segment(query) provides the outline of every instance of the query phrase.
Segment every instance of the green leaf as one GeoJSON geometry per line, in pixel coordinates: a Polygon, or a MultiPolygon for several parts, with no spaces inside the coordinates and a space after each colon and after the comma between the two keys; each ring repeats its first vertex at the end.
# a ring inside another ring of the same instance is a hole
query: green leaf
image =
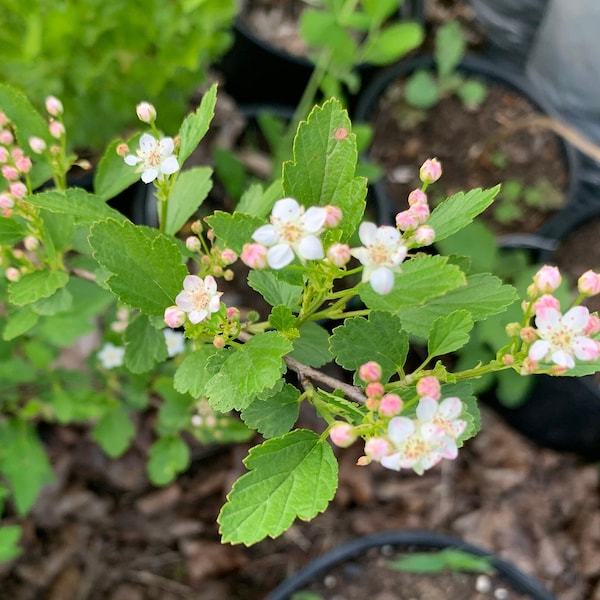
{"type": "Polygon", "coordinates": [[[330,349],[339,365],[348,370],[355,370],[368,361],[375,361],[379,363],[382,369],[382,381],[387,381],[395,373],[402,370],[408,353],[408,335],[403,331],[400,319],[395,315],[379,311],[371,311],[368,320],[362,317],[354,317],[346,319],[344,325],[335,328],[330,339],[330,349]]]}
{"type": "Polygon", "coordinates": [[[194,113],[188,115],[183,122],[179,133],[180,137],[180,143],[178,157],[180,165],[191,155],[207,132],[213,117],[217,96],[217,85],[213,84],[206,92],[203,96],[200,104],[194,113]]]}
{"type": "Polygon", "coordinates": [[[116,458],[122,455],[127,449],[136,432],[135,427],[126,409],[121,404],[116,404],[105,412],[93,428],[92,433],[92,437],[111,458],[116,458]]]}
{"type": "Polygon", "coordinates": [[[244,245],[251,242],[253,233],[264,224],[264,220],[256,217],[236,212],[232,214],[221,211],[215,211],[215,213],[206,219],[208,225],[214,232],[216,237],[227,247],[240,254],[244,245]]]}
{"type": "Polygon", "coordinates": [[[449,21],[440,26],[436,34],[434,55],[438,72],[441,77],[447,76],[453,72],[463,58],[466,48],[466,40],[459,21],[449,21]]]}
{"type": "Polygon", "coordinates": [[[498,252],[497,239],[493,232],[481,221],[475,221],[449,237],[445,239],[435,243],[437,249],[444,255],[468,255],[470,260],[472,272],[492,272],[497,268],[498,252]]]}
{"type": "Polygon", "coordinates": [[[428,353],[429,357],[440,356],[457,350],[466,344],[469,340],[469,334],[474,324],[470,313],[465,310],[458,310],[445,316],[439,318],[434,321],[428,340],[428,353]]]}
{"type": "Polygon", "coordinates": [[[398,571],[416,573],[438,573],[447,569],[453,572],[465,572],[486,573],[490,574],[494,573],[494,569],[491,563],[491,557],[477,556],[459,549],[452,548],[448,548],[435,552],[415,552],[405,555],[394,561],[390,562],[390,567],[398,571]]]}
{"type": "Polygon", "coordinates": [[[277,179],[264,190],[262,185],[258,183],[251,184],[242,195],[236,209],[237,212],[264,219],[269,215],[275,202],[279,199],[283,197],[283,191],[281,187],[281,180],[277,179]]]}
{"type": "Polygon", "coordinates": [[[282,305],[277,305],[272,310],[269,316],[269,322],[271,326],[281,332],[290,332],[296,328],[297,320],[290,308],[282,305]]]}
{"type": "Polygon", "coordinates": [[[27,234],[26,230],[21,223],[12,218],[0,217],[0,245],[12,245],[21,241],[27,234]]]}
{"type": "Polygon", "coordinates": [[[97,196],[79,188],[71,188],[64,192],[56,191],[50,191],[34,194],[28,197],[28,202],[34,206],[55,214],[70,215],[74,217],[76,223],[87,226],[97,221],[109,218],[119,221],[127,220],[122,214],[109,206],[97,196]]]}
{"type": "Polygon", "coordinates": [[[156,364],[165,361],[168,355],[165,338],[162,330],[158,330],[153,326],[145,315],[138,314],[130,321],[124,334],[125,351],[124,364],[132,373],[143,373],[152,369],[156,364]]]}
{"type": "Polygon", "coordinates": [[[35,429],[30,423],[13,418],[0,422],[0,471],[8,481],[13,491],[15,507],[20,516],[25,515],[33,506],[43,485],[52,482],[54,478],[48,459],[39,440],[35,429]]]}
{"type": "Polygon", "coordinates": [[[188,467],[190,460],[190,453],[189,448],[185,442],[178,436],[164,436],[153,443],[149,451],[149,459],[147,465],[147,469],[150,480],[153,484],[161,486],[170,483],[177,475],[188,467]]]}
{"type": "Polygon", "coordinates": [[[221,367],[218,373],[207,383],[206,394],[212,407],[216,410],[224,412],[234,409],[241,410],[248,406],[255,396],[264,390],[273,387],[285,370],[285,364],[282,358],[292,350],[292,343],[277,332],[265,332],[255,336],[240,348],[230,354],[221,367]]]}
{"type": "Polygon", "coordinates": [[[385,28],[377,35],[370,37],[362,52],[362,61],[381,66],[391,64],[422,44],[424,37],[423,27],[419,23],[407,22],[397,22],[385,28]]]}
{"type": "Polygon", "coordinates": [[[275,272],[267,270],[253,270],[249,273],[248,280],[248,285],[253,289],[260,293],[269,304],[273,306],[281,305],[286,306],[291,309],[297,309],[299,306],[299,301],[303,290],[303,286],[294,285],[282,280],[275,272]]]}
{"type": "Polygon", "coordinates": [[[23,306],[34,303],[43,298],[47,298],[66,285],[69,279],[68,273],[61,271],[51,271],[36,271],[26,274],[18,281],[10,283],[8,289],[8,297],[10,302],[18,306],[23,306]]]}
{"type": "Polygon", "coordinates": [[[153,388],[161,397],[163,401],[158,414],[158,419],[156,425],[156,430],[161,436],[177,434],[179,430],[189,427],[192,408],[196,401],[193,397],[188,394],[182,394],[173,389],[173,383],[171,379],[167,377],[161,377],[155,383],[153,388]]]}
{"type": "Polygon", "coordinates": [[[293,350],[290,354],[290,357],[305,365],[315,368],[318,368],[333,360],[328,348],[328,343],[329,335],[328,331],[316,323],[309,322],[302,325],[299,330],[300,336],[293,340],[293,350]]]}
{"type": "Polygon", "coordinates": [[[272,439],[252,449],[244,462],[249,471],[236,481],[218,517],[223,542],[253,544],[268,536],[276,537],[289,528],[295,518],[309,520],[325,510],[335,493],[337,485],[337,463],[330,445],[314,432],[305,430],[296,430],[278,438],[272,439]]]}
{"type": "Polygon", "coordinates": [[[465,285],[466,279],[459,267],[453,264],[448,264],[448,257],[437,255],[423,255],[407,261],[402,266],[402,273],[396,274],[394,287],[388,295],[381,295],[372,290],[371,286],[363,286],[360,290],[359,294],[362,300],[369,308],[384,310],[398,314],[406,307],[422,304],[428,300],[465,285]]]}
{"type": "Polygon", "coordinates": [[[467,278],[467,285],[450,291],[444,295],[428,301],[426,305],[417,307],[408,307],[402,310],[400,314],[403,328],[413,335],[426,339],[434,322],[438,317],[446,316],[455,311],[463,309],[470,313],[474,321],[482,320],[492,315],[500,313],[517,299],[516,291],[512,286],[503,284],[501,280],[489,274],[477,274],[467,278]]]}
{"type": "Polygon", "coordinates": [[[485,100],[487,96],[487,88],[485,84],[479,81],[472,79],[468,79],[459,87],[456,93],[464,104],[468,107],[473,108],[479,107],[485,100]]]}
{"type": "Polygon", "coordinates": [[[149,315],[163,315],[165,308],[174,304],[176,295],[181,291],[183,280],[188,273],[182,262],[181,254],[174,242],[156,230],[141,226],[136,226],[127,221],[120,223],[111,219],[94,224],[89,240],[95,257],[101,265],[111,273],[106,282],[111,291],[124,303],[141,310],[149,315]]]}
{"type": "Polygon", "coordinates": [[[475,189],[466,193],[462,192],[455,194],[441,203],[433,210],[427,224],[435,229],[435,236],[436,242],[445,238],[455,233],[473,221],[473,219],[491,205],[495,197],[500,190],[500,184],[492,188],[483,190],[481,189],[475,189]]]}
{"type": "Polygon", "coordinates": [[[22,550],[18,545],[18,543],[21,537],[22,527],[16,525],[0,526],[0,563],[3,563],[15,558],[21,554],[22,550]]]}
{"type": "Polygon", "coordinates": [[[210,374],[207,370],[208,359],[219,352],[213,346],[207,344],[201,346],[193,352],[185,357],[183,361],[179,366],[174,377],[174,388],[181,393],[190,393],[193,397],[197,398],[204,394],[205,386],[210,378],[210,374]]]}
{"type": "Polygon", "coordinates": [[[28,307],[11,313],[8,318],[3,331],[2,336],[5,341],[11,340],[25,333],[35,326],[39,318],[39,316],[32,308],[28,307]]]}
{"type": "Polygon", "coordinates": [[[438,83],[436,79],[429,71],[423,70],[417,70],[406,81],[404,93],[406,102],[413,107],[422,110],[427,110],[435,106],[440,101],[440,91],[438,83]]]}
{"type": "Polygon", "coordinates": [[[266,438],[271,438],[281,436],[290,431],[298,419],[299,411],[299,392],[293,385],[285,384],[282,389],[265,399],[255,399],[241,412],[241,416],[246,425],[258,431],[266,438]]]}
{"type": "MultiPolygon", "coordinates": [[[[107,148],[100,160],[94,174],[94,193],[104,202],[113,198],[140,180],[140,173],[136,172],[136,168],[126,164],[123,157],[117,154],[117,147],[124,141],[119,139],[112,142],[107,148]]],[[[139,145],[140,133],[136,133],[125,142],[134,155],[139,145]]]]}
{"type": "Polygon", "coordinates": [[[182,172],[177,179],[170,197],[169,202],[167,220],[165,231],[166,234],[176,234],[186,222],[191,217],[206,198],[212,186],[212,170],[208,167],[196,167],[182,172]]]}

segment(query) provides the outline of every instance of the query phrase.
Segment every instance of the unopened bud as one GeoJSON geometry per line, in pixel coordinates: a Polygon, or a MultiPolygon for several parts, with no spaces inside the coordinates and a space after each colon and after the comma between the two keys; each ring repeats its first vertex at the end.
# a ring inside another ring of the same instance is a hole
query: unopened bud
{"type": "Polygon", "coordinates": [[[327,258],[330,263],[338,267],[343,267],[350,261],[351,255],[349,245],[340,243],[336,243],[328,248],[327,253],[327,258]]]}
{"type": "Polygon", "coordinates": [[[330,430],[329,433],[330,438],[335,445],[339,447],[349,447],[356,439],[353,426],[347,423],[339,422],[333,425],[330,430]]]}
{"type": "Polygon", "coordinates": [[[47,146],[46,142],[42,138],[35,136],[29,138],[28,142],[31,149],[34,153],[39,154],[43,153],[47,146]]]}
{"type": "Polygon", "coordinates": [[[379,406],[379,413],[386,417],[392,417],[399,414],[402,411],[403,403],[402,399],[397,394],[389,393],[384,395],[381,399],[379,406]]]}
{"type": "Polygon", "coordinates": [[[125,143],[121,143],[117,145],[116,152],[118,156],[124,157],[131,153],[130,152],[128,145],[125,143]]]}
{"type": "Polygon", "coordinates": [[[579,277],[578,282],[578,289],[580,293],[586,296],[591,296],[596,295],[600,293],[600,274],[596,273],[592,270],[588,270],[579,277]]]}
{"type": "Polygon", "coordinates": [[[388,441],[383,438],[374,437],[369,439],[365,443],[365,455],[372,460],[379,462],[383,457],[387,456],[390,452],[390,445],[388,441]]]}
{"type": "Polygon", "coordinates": [[[23,241],[24,247],[29,251],[34,251],[38,249],[39,247],[39,240],[33,236],[27,236],[23,241]]]}
{"type": "Polygon", "coordinates": [[[201,243],[199,238],[195,236],[190,236],[186,238],[185,243],[187,249],[192,252],[199,252],[201,249],[201,243]]]}
{"type": "Polygon", "coordinates": [[[365,388],[365,394],[369,397],[380,398],[384,395],[385,391],[384,386],[378,381],[373,382],[369,382],[365,388]]]}
{"type": "Polygon", "coordinates": [[[50,115],[56,117],[62,115],[64,111],[62,102],[54,96],[48,96],[45,100],[45,104],[46,110],[50,115]]]}
{"type": "Polygon", "coordinates": [[[225,347],[225,340],[220,336],[216,336],[213,340],[213,344],[215,348],[221,349],[225,347]]]}
{"type": "Polygon", "coordinates": [[[426,193],[419,188],[411,191],[408,197],[408,203],[410,207],[417,203],[423,203],[427,204],[428,200],[426,193]]]}
{"type": "Polygon", "coordinates": [[[442,173],[442,167],[440,162],[435,158],[425,160],[419,171],[420,178],[423,183],[430,184],[435,182],[441,177],[442,173]]]}
{"type": "Polygon", "coordinates": [[[534,276],[534,282],[538,290],[543,294],[555,291],[560,285],[562,278],[558,267],[545,265],[540,268],[534,276]]]}
{"type": "Polygon", "coordinates": [[[260,244],[256,243],[248,243],[243,246],[241,257],[242,262],[250,268],[259,269],[265,268],[267,265],[267,248],[260,244]]]}
{"type": "Polygon", "coordinates": [[[421,379],[417,382],[416,389],[418,395],[422,397],[427,397],[431,398],[435,400],[439,400],[441,396],[441,385],[437,377],[433,376],[426,376],[421,379]]]}
{"type": "Polygon", "coordinates": [[[50,133],[52,137],[56,139],[60,139],[64,136],[65,132],[65,128],[63,124],[59,121],[55,120],[51,120],[48,127],[50,133]]]}
{"type": "Polygon", "coordinates": [[[18,282],[21,277],[21,275],[20,270],[14,267],[10,267],[5,270],[5,275],[8,280],[12,282],[18,282]]]}
{"type": "Polygon", "coordinates": [[[537,334],[536,329],[530,326],[527,326],[522,328],[519,335],[522,340],[527,343],[533,343],[537,338],[537,334]]]}
{"type": "Polygon", "coordinates": [[[370,361],[365,363],[359,367],[358,374],[361,380],[367,383],[373,382],[377,382],[381,380],[382,372],[381,367],[376,361],[370,361]]]}
{"type": "Polygon", "coordinates": [[[152,124],[155,120],[157,115],[155,107],[151,104],[147,102],[140,102],[136,107],[136,113],[139,120],[145,123],[152,124]]]}
{"type": "Polygon", "coordinates": [[[415,241],[421,246],[428,246],[432,244],[435,240],[435,230],[431,227],[427,225],[422,225],[416,229],[413,236],[415,241]]]}
{"type": "Polygon", "coordinates": [[[192,232],[197,235],[198,235],[202,232],[203,228],[202,222],[199,220],[194,220],[196,221],[192,222],[190,227],[192,232]]]}
{"type": "Polygon", "coordinates": [[[333,228],[337,226],[342,218],[342,212],[340,208],[336,206],[328,205],[324,207],[326,212],[325,225],[328,228],[333,228]]]}
{"type": "Polygon", "coordinates": [[[185,323],[186,317],[186,313],[181,309],[177,306],[173,305],[165,309],[164,316],[164,320],[167,326],[171,328],[176,328],[180,327],[185,323]]]}

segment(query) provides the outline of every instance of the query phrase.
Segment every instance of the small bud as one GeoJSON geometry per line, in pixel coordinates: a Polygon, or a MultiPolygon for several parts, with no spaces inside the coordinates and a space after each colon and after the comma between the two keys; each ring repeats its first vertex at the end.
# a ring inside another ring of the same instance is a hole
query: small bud
{"type": "Polygon", "coordinates": [[[9,187],[9,192],[13,197],[17,199],[21,199],[25,197],[27,193],[27,187],[22,182],[18,181],[10,184],[9,187]]]}
{"type": "Polygon", "coordinates": [[[398,212],[395,218],[395,222],[398,229],[402,231],[410,231],[414,230],[418,227],[419,223],[417,217],[414,213],[409,210],[398,212]]]}
{"type": "Polygon", "coordinates": [[[194,234],[198,235],[202,232],[203,228],[203,226],[201,220],[196,220],[190,225],[191,230],[194,234]]]}
{"type": "Polygon", "coordinates": [[[392,417],[399,414],[402,411],[403,403],[402,399],[397,394],[389,393],[384,395],[381,399],[379,406],[379,413],[386,417],[392,417]]]}
{"type": "Polygon", "coordinates": [[[356,439],[353,426],[347,423],[339,422],[333,425],[330,430],[329,433],[330,438],[336,446],[345,448],[350,446],[356,439]]]}
{"type": "Polygon", "coordinates": [[[419,224],[424,224],[430,216],[430,210],[428,204],[421,202],[417,202],[412,205],[409,209],[410,213],[414,214],[419,224]]]}
{"type": "Polygon", "coordinates": [[[185,243],[187,249],[192,252],[199,252],[201,249],[201,243],[198,237],[194,236],[190,236],[186,238],[185,243]]]}
{"type": "Polygon", "coordinates": [[[435,182],[441,177],[442,173],[442,167],[440,162],[435,158],[425,160],[419,171],[420,178],[423,183],[430,184],[435,182]]]}
{"type": "Polygon", "coordinates": [[[3,146],[0,146],[0,164],[2,164],[6,163],[9,157],[9,152],[7,148],[3,146]]]}
{"type": "Polygon", "coordinates": [[[5,130],[0,131],[0,143],[6,146],[8,146],[14,142],[14,137],[10,130],[5,129],[5,130]]]}
{"type": "Polygon", "coordinates": [[[522,340],[527,343],[533,343],[537,338],[537,334],[536,329],[530,326],[522,328],[519,335],[522,340]]]}
{"type": "Polygon", "coordinates": [[[326,212],[326,217],[324,223],[326,228],[333,228],[338,225],[342,218],[342,212],[340,208],[336,206],[328,205],[324,207],[326,212]]]}
{"type": "Polygon", "coordinates": [[[244,245],[242,250],[241,259],[244,264],[251,268],[260,269],[267,267],[267,248],[257,243],[250,243],[244,245]]]}
{"type": "Polygon", "coordinates": [[[225,281],[232,281],[234,278],[234,272],[230,269],[226,269],[223,273],[223,277],[225,281]]]}
{"type": "Polygon", "coordinates": [[[39,247],[39,240],[33,236],[26,236],[24,240],[23,241],[24,247],[29,251],[34,251],[38,249],[39,247]]]}
{"type": "Polygon", "coordinates": [[[417,203],[423,203],[427,204],[428,200],[426,193],[419,188],[411,191],[408,197],[408,203],[410,207],[417,203]]]}
{"type": "Polygon", "coordinates": [[[223,274],[223,268],[219,265],[214,265],[212,269],[212,273],[214,276],[221,277],[223,274]]]}
{"type": "Polygon", "coordinates": [[[502,356],[502,363],[507,366],[512,366],[514,363],[514,356],[510,354],[506,354],[502,356]]]}
{"type": "Polygon", "coordinates": [[[117,145],[116,152],[118,156],[123,157],[124,157],[130,154],[129,146],[125,143],[121,143],[117,145]]]}
{"type": "Polygon", "coordinates": [[[139,120],[145,123],[152,124],[155,120],[157,115],[155,107],[151,104],[147,102],[140,102],[136,107],[136,113],[139,120]]]}
{"type": "Polygon", "coordinates": [[[365,442],[365,455],[369,458],[378,462],[384,457],[390,453],[390,445],[388,441],[383,438],[374,437],[369,439],[365,442]]]}
{"type": "Polygon", "coordinates": [[[213,340],[213,346],[216,348],[221,349],[225,347],[225,340],[220,336],[216,336],[213,340]]]}
{"type": "Polygon", "coordinates": [[[367,383],[374,382],[380,382],[382,374],[381,366],[374,361],[370,361],[360,366],[358,372],[360,379],[367,383]]]}
{"type": "Polygon", "coordinates": [[[427,225],[423,225],[418,227],[414,233],[414,240],[421,246],[428,246],[432,244],[435,240],[435,230],[431,227],[427,225]]]}
{"type": "Polygon", "coordinates": [[[384,395],[385,391],[384,386],[378,381],[373,382],[369,382],[365,388],[365,394],[369,397],[380,398],[384,395]]]}
{"type": "Polygon", "coordinates": [[[21,172],[19,173],[25,174],[29,173],[32,167],[32,163],[31,159],[27,156],[21,156],[15,160],[15,164],[16,168],[21,172]]]}
{"type": "Polygon", "coordinates": [[[41,138],[34,136],[29,138],[28,142],[31,149],[34,153],[39,154],[43,153],[47,146],[46,142],[41,138]]]}
{"type": "Polygon", "coordinates": [[[20,270],[14,267],[10,267],[5,270],[5,275],[8,280],[12,282],[18,282],[21,277],[21,275],[20,270]]]}
{"type": "Polygon", "coordinates": [[[65,128],[63,124],[59,121],[51,120],[48,127],[50,133],[52,137],[56,139],[60,139],[64,136],[65,132],[65,128]]]}
{"type": "Polygon", "coordinates": [[[171,328],[176,328],[180,327],[185,323],[186,317],[186,313],[181,309],[177,306],[173,305],[165,309],[164,316],[164,320],[167,326],[171,328]]]}
{"type": "Polygon", "coordinates": [[[240,315],[240,312],[238,308],[234,307],[227,307],[226,312],[226,318],[230,320],[239,319],[240,315]]]}
{"type": "Polygon", "coordinates": [[[600,332],[600,320],[597,315],[591,314],[588,319],[584,332],[588,336],[592,336],[599,332],[600,332]]]}
{"type": "Polygon", "coordinates": [[[2,176],[8,181],[16,181],[19,179],[20,175],[18,171],[14,166],[10,165],[3,165],[1,169],[2,176]]]}
{"type": "Polygon", "coordinates": [[[379,403],[380,397],[370,396],[366,398],[365,404],[366,408],[370,411],[374,411],[378,409],[379,405],[379,403]]]}
{"type": "Polygon", "coordinates": [[[535,373],[538,367],[538,362],[528,357],[523,360],[520,375],[529,375],[535,373]]]}
{"type": "Polygon", "coordinates": [[[62,103],[59,99],[54,96],[48,96],[45,101],[46,111],[52,116],[56,117],[62,115],[64,111],[62,103]]]}
{"type": "Polygon", "coordinates": [[[237,255],[232,249],[226,248],[221,253],[221,260],[226,264],[231,264],[237,260],[237,255]]]}
{"type": "Polygon", "coordinates": [[[559,286],[562,280],[560,272],[557,267],[553,266],[543,265],[533,277],[534,283],[539,292],[543,294],[555,291],[559,286]]]}
{"type": "Polygon", "coordinates": [[[416,389],[418,395],[422,397],[427,397],[431,398],[435,400],[439,400],[441,396],[441,385],[439,381],[436,377],[432,376],[426,376],[421,379],[417,382],[416,389]]]}
{"type": "Polygon", "coordinates": [[[586,296],[591,296],[596,295],[600,293],[600,274],[596,273],[592,270],[588,270],[579,277],[578,282],[578,289],[580,293],[586,296]]]}
{"type": "Polygon", "coordinates": [[[14,200],[9,194],[5,193],[0,193],[0,208],[5,209],[9,209],[14,207],[14,200]]]}
{"type": "Polygon", "coordinates": [[[327,258],[330,263],[340,268],[346,265],[350,261],[351,255],[349,245],[340,243],[336,243],[328,248],[327,253],[327,258]]]}
{"type": "Polygon", "coordinates": [[[203,422],[201,415],[195,414],[191,417],[191,423],[193,427],[198,427],[202,426],[203,422]]]}

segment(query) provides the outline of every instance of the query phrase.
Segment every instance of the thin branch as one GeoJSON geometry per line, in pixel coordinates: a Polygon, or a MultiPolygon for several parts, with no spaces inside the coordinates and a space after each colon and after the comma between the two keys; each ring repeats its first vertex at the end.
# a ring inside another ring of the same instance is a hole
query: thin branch
{"type": "Polygon", "coordinates": [[[76,267],[70,267],[69,272],[83,279],[93,282],[97,282],[95,274],[89,271],[76,267]]]}

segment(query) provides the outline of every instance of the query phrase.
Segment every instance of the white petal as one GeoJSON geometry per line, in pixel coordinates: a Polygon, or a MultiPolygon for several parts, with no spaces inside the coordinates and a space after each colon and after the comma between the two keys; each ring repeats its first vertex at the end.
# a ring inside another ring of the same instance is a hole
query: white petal
{"type": "Polygon", "coordinates": [[[184,311],[188,312],[192,310],[194,305],[190,298],[189,293],[184,291],[179,293],[176,297],[175,302],[178,307],[184,311]]]}
{"type": "Polygon", "coordinates": [[[323,227],[327,216],[327,212],[325,208],[313,206],[307,209],[302,219],[304,230],[309,233],[315,233],[320,231],[323,227]]]}
{"type": "Polygon", "coordinates": [[[217,312],[219,310],[220,306],[220,295],[215,295],[211,297],[211,298],[208,305],[208,308],[211,313],[217,312]]]}
{"type": "Polygon", "coordinates": [[[380,226],[376,233],[376,241],[383,244],[387,246],[394,246],[399,243],[400,237],[399,231],[396,228],[389,226],[380,226]]]}
{"type": "Polygon", "coordinates": [[[575,337],[572,347],[576,357],[581,360],[588,361],[597,359],[599,352],[597,343],[591,339],[583,336],[575,337]]]}
{"type": "Polygon", "coordinates": [[[271,246],[275,244],[279,241],[279,234],[277,230],[273,225],[268,224],[260,227],[255,231],[252,237],[255,241],[265,246],[271,246]]]}
{"type": "Polygon", "coordinates": [[[143,171],[141,178],[144,183],[149,183],[155,180],[158,176],[158,170],[155,168],[151,168],[143,171]]]}
{"type": "Polygon", "coordinates": [[[402,445],[407,438],[414,433],[415,429],[414,423],[411,419],[404,417],[395,417],[390,420],[388,427],[388,436],[392,442],[397,445],[402,445]]]}
{"type": "Polygon", "coordinates": [[[369,280],[374,291],[381,295],[388,294],[393,289],[394,283],[394,275],[392,271],[386,267],[379,267],[371,273],[369,280]]]}
{"type": "Polygon", "coordinates": [[[391,260],[394,266],[401,264],[407,256],[408,250],[406,246],[400,245],[391,255],[391,260]]]}
{"type": "Polygon", "coordinates": [[[555,329],[559,324],[561,320],[561,316],[559,311],[555,309],[551,308],[546,308],[542,313],[537,315],[535,319],[535,323],[538,330],[542,333],[549,329],[555,329]]]}
{"type": "Polygon", "coordinates": [[[300,207],[297,201],[292,198],[284,198],[277,201],[274,205],[272,211],[272,216],[283,221],[288,221],[296,219],[300,214],[300,207]]]}
{"type": "Polygon", "coordinates": [[[458,453],[458,449],[455,442],[450,438],[446,437],[440,445],[439,450],[441,455],[445,458],[453,460],[457,457],[458,453]]]}
{"type": "Polygon", "coordinates": [[[324,257],[324,253],[322,244],[319,238],[315,236],[307,236],[302,239],[298,245],[298,253],[303,259],[310,260],[316,260],[324,257]]]}
{"type": "Polygon", "coordinates": [[[550,343],[544,340],[536,340],[533,344],[529,350],[528,357],[536,361],[542,360],[550,351],[551,347],[550,343]]]}
{"type": "Polygon", "coordinates": [[[567,368],[572,368],[575,366],[575,362],[572,356],[568,353],[562,350],[556,350],[551,355],[552,362],[560,366],[567,368]]]}
{"type": "Polygon", "coordinates": [[[152,152],[155,148],[157,144],[157,140],[151,135],[146,133],[141,136],[140,141],[140,149],[144,152],[152,152]]]}
{"type": "Polygon", "coordinates": [[[294,258],[294,254],[290,246],[285,244],[278,244],[270,248],[267,253],[267,261],[270,267],[274,269],[280,269],[286,266],[292,262],[294,258]]]}
{"type": "Polygon", "coordinates": [[[416,411],[417,418],[421,421],[431,421],[437,412],[439,406],[437,401],[432,398],[428,397],[422,397],[419,401],[416,411]]]}
{"type": "Polygon", "coordinates": [[[442,416],[446,419],[452,421],[459,417],[462,411],[462,404],[461,400],[457,397],[448,397],[441,402],[439,406],[439,411],[442,416]]]}
{"type": "Polygon", "coordinates": [[[202,282],[201,278],[195,275],[187,275],[183,281],[183,289],[187,291],[193,290],[203,283],[202,282]]]}
{"type": "Polygon", "coordinates": [[[400,464],[402,454],[398,452],[396,453],[382,457],[380,463],[384,467],[393,470],[398,471],[402,470],[400,464]]]}
{"type": "Polygon", "coordinates": [[[142,159],[134,155],[130,154],[124,157],[124,161],[127,165],[132,166],[134,166],[138,164],[142,161],[142,159]]]}
{"type": "Polygon", "coordinates": [[[179,169],[179,165],[176,156],[170,156],[164,160],[161,164],[160,168],[163,174],[169,175],[175,173],[179,169]]]}
{"type": "Polygon", "coordinates": [[[359,237],[362,243],[366,246],[371,245],[376,242],[377,234],[377,227],[375,224],[368,222],[362,222],[359,228],[359,237]]]}
{"type": "Polygon", "coordinates": [[[199,310],[195,310],[191,311],[188,315],[188,317],[191,323],[196,324],[206,319],[208,315],[207,311],[203,309],[199,310]]]}
{"type": "Polygon", "coordinates": [[[587,307],[581,306],[576,306],[567,311],[563,316],[562,323],[574,331],[583,332],[589,320],[589,311],[587,307]]]}
{"type": "Polygon", "coordinates": [[[368,250],[364,247],[357,247],[359,248],[354,248],[350,250],[350,254],[361,262],[361,264],[365,265],[369,263],[369,254],[368,250]]]}
{"type": "Polygon", "coordinates": [[[165,137],[160,140],[158,144],[161,156],[167,156],[173,153],[174,149],[174,143],[173,138],[169,137],[165,137]]]}

